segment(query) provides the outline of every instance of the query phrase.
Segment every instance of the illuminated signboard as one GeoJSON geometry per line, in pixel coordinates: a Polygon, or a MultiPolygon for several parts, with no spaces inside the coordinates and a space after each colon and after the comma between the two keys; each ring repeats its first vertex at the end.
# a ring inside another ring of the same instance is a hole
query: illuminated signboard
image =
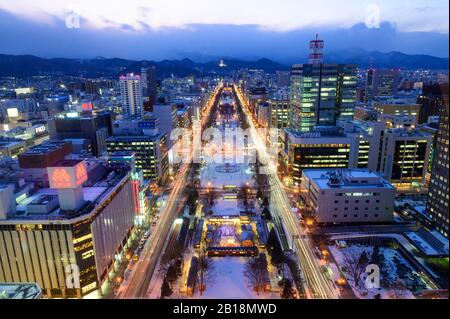
{"type": "Polygon", "coordinates": [[[82,105],[82,111],[92,111],[93,109],[93,107],[92,102],[83,102],[82,105]]]}
{"type": "Polygon", "coordinates": [[[14,90],[17,95],[25,94],[29,94],[34,93],[34,88],[32,87],[22,87],[24,88],[20,88],[14,89],[14,90]]]}
{"type": "Polygon", "coordinates": [[[47,130],[45,125],[43,125],[41,126],[35,127],[35,134],[41,134],[46,132],[47,130]]]}
{"type": "Polygon", "coordinates": [[[50,187],[56,189],[65,189],[76,188],[84,183],[87,179],[87,171],[84,162],[79,162],[73,166],[67,166],[49,167],[48,172],[50,187]]]}
{"type": "Polygon", "coordinates": [[[76,118],[78,117],[78,113],[76,112],[68,112],[70,113],[66,113],[66,117],[69,118],[76,118]]]}
{"type": "Polygon", "coordinates": [[[7,110],[7,114],[9,118],[17,118],[19,115],[18,109],[16,108],[8,108],[7,110]]]}

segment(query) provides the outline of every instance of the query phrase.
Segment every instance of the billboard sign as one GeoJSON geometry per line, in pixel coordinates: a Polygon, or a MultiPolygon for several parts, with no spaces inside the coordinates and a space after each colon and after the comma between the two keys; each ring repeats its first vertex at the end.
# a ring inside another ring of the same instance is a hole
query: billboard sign
{"type": "Polygon", "coordinates": [[[78,187],[84,183],[87,179],[87,171],[85,163],[81,161],[77,163],[73,166],[63,166],[49,167],[48,172],[50,187],[54,189],[73,189],[78,187]]]}

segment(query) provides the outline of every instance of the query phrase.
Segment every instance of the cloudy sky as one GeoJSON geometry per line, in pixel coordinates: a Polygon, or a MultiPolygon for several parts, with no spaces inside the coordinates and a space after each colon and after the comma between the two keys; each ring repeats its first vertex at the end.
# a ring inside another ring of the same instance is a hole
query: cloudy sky
{"type": "Polygon", "coordinates": [[[26,53],[44,56],[90,57],[97,56],[162,59],[179,57],[185,55],[255,57],[266,56],[270,58],[285,59],[306,54],[307,40],[319,32],[329,50],[337,50],[358,47],[368,50],[390,51],[395,50],[411,53],[421,53],[442,56],[448,56],[449,9],[448,0],[384,0],[380,1],[348,0],[337,1],[311,0],[145,0],[112,1],[108,0],[39,0],[0,0],[0,37],[7,40],[0,42],[0,53],[22,54],[26,53]]]}

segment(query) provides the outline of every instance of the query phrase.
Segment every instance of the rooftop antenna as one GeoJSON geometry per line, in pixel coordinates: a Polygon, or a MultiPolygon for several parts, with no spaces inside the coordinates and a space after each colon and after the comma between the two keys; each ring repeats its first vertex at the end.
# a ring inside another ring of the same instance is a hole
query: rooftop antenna
{"type": "Polygon", "coordinates": [[[324,41],[318,39],[318,33],[316,33],[316,35],[315,39],[310,41],[309,50],[309,64],[322,64],[323,62],[323,55],[324,41]]]}

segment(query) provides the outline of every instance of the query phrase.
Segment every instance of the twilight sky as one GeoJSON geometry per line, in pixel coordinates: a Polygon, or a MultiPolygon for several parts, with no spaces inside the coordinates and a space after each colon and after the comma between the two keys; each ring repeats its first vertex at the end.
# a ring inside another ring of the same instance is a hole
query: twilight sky
{"type": "Polygon", "coordinates": [[[330,51],[359,47],[368,50],[391,51],[395,50],[407,53],[420,53],[448,57],[449,5],[447,0],[345,0],[339,1],[309,0],[145,0],[112,1],[108,0],[0,0],[0,40],[0,53],[21,54],[34,54],[43,56],[86,57],[96,56],[155,59],[178,58],[184,55],[219,56],[232,56],[245,58],[264,57],[282,60],[306,56],[307,42],[317,31],[326,42],[326,49],[330,51]],[[75,19],[80,16],[79,29],[75,19]]]}

